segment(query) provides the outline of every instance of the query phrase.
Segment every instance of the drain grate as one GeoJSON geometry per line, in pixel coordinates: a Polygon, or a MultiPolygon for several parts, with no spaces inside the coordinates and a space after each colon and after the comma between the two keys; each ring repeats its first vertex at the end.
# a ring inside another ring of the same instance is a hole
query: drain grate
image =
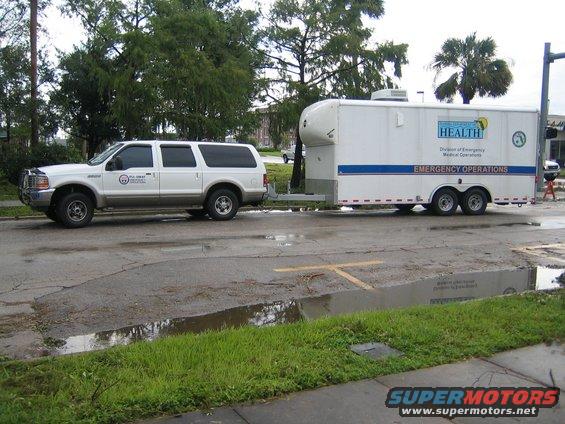
{"type": "Polygon", "coordinates": [[[374,342],[369,343],[352,345],[348,348],[354,352],[360,355],[376,360],[384,359],[389,357],[393,357],[402,356],[403,353],[382,343],[374,342]]]}

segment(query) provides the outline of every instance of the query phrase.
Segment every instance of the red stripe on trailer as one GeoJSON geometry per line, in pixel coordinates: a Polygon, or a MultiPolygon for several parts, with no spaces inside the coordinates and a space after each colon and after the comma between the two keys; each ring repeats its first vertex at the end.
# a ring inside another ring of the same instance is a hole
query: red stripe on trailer
{"type": "Polygon", "coordinates": [[[504,198],[504,200],[511,200],[508,198],[504,198]]]}
{"type": "Polygon", "coordinates": [[[414,200],[412,199],[407,199],[407,201],[411,202],[414,200]]]}
{"type": "Polygon", "coordinates": [[[398,199],[395,201],[400,202],[402,201],[402,199],[398,199]]]}
{"type": "Polygon", "coordinates": [[[376,199],[375,202],[379,202],[382,200],[380,199],[376,199]]]}
{"type": "Polygon", "coordinates": [[[393,200],[391,199],[386,199],[386,202],[390,202],[393,200]]]}
{"type": "Polygon", "coordinates": [[[360,201],[357,199],[353,199],[352,201],[353,203],[357,203],[360,201]]]}
{"type": "Polygon", "coordinates": [[[500,198],[496,198],[493,200],[497,201],[502,200],[500,198]]]}
{"type": "Polygon", "coordinates": [[[368,203],[369,201],[370,203],[370,199],[365,199],[364,202],[368,203]]]}
{"type": "Polygon", "coordinates": [[[527,197],[523,197],[522,201],[523,200],[527,200],[527,197]]]}
{"type": "Polygon", "coordinates": [[[517,197],[513,198],[513,200],[520,200],[518,199],[520,198],[517,197]]]}

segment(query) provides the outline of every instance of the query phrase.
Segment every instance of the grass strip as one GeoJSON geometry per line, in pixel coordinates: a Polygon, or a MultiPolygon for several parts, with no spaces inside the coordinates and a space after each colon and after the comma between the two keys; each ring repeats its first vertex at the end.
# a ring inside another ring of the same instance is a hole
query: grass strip
{"type": "Polygon", "coordinates": [[[28,206],[23,205],[21,206],[16,206],[0,207],[0,217],[18,217],[29,216],[33,215],[44,216],[42,212],[35,211],[28,206]]]}
{"type": "Polygon", "coordinates": [[[97,352],[25,362],[13,361],[0,364],[0,422],[120,422],[165,414],[171,414],[281,395],[285,393],[453,362],[476,356],[487,356],[501,351],[561,338],[565,334],[564,291],[551,294],[532,293],[454,304],[362,313],[264,328],[247,327],[165,338],[152,342],[142,342],[97,352]],[[403,352],[404,356],[374,362],[348,351],[349,344],[381,341],[403,352]]]}

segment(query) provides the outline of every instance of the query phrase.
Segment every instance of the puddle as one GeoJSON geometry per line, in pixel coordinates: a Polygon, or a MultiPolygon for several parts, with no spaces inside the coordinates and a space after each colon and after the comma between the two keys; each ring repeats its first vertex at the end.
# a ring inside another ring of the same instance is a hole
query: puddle
{"type": "Polygon", "coordinates": [[[499,227],[507,227],[526,226],[539,227],[545,229],[561,229],[565,228],[565,221],[558,219],[545,219],[540,222],[535,221],[527,222],[504,223],[496,224],[467,224],[463,225],[441,226],[435,226],[429,227],[429,230],[451,230],[474,229],[483,229],[499,227]]]}
{"type": "Polygon", "coordinates": [[[441,277],[424,279],[401,285],[380,288],[373,292],[361,290],[352,290],[314,297],[238,307],[210,314],[185,318],[175,318],[124,327],[119,329],[69,337],[64,340],[64,345],[54,348],[52,354],[64,354],[103,349],[117,345],[123,345],[142,340],[153,340],[166,336],[248,325],[265,326],[308,320],[329,316],[360,311],[390,309],[419,304],[442,304],[523,292],[529,290],[547,290],[565,286],[565,269],[537,267],[511,270],[455,274],[441,277]]]}

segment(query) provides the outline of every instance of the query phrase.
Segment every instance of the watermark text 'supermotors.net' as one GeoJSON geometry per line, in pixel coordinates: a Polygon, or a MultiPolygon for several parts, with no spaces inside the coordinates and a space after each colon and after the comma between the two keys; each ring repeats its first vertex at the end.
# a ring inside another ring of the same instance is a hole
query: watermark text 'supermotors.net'
{"type": "Polygon", "coordinates": [[[468,416],[491,417],[501,417],[505,416],[520,417],[537,417],[540,409],[553,407],[558,404],[560,390],[556,388],[536,387],[396,387],[389,390],[386,402],[386,406],[390,408],[398,408],[400,416],[409,417],[424,417],[439,416],[448,418],[468,416]]]}

